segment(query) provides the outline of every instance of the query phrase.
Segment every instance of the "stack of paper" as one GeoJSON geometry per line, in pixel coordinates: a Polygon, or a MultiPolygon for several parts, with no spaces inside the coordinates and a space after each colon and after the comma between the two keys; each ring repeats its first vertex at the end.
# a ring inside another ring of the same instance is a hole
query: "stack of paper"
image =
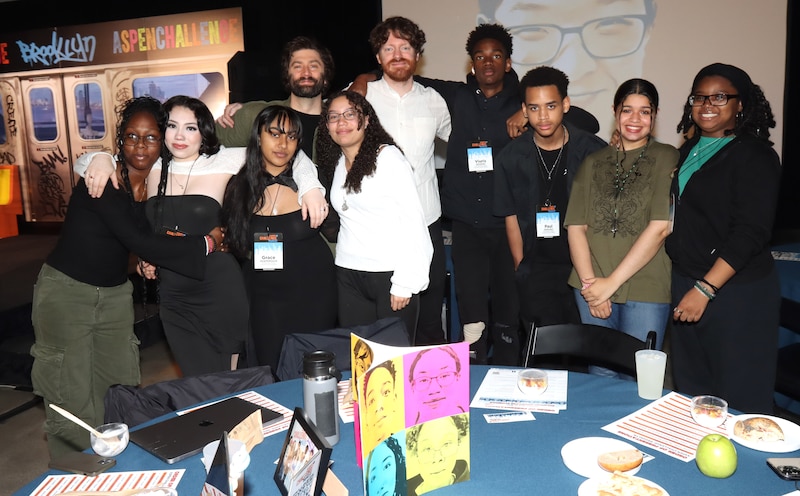
{"type": "Polygon", "coordinates": [[[480,408],[504,410],[516,410],[549,413],[556,413],[567,408],[567,396],[568,372],[564,370],[547,370],[548,384],[546,391],[537,396],[532,396],[522,392],[518,386],[518,376],[519,372],[526,369],[490,368],[479,388],[470,406],[474,408],[480,408]]]}

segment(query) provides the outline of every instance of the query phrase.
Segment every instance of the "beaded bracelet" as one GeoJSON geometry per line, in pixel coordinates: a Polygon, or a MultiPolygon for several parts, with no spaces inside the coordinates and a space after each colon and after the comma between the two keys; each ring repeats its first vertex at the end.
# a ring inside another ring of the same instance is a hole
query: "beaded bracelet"
{"type": "Polygon", "coordinates": [[[700,280],[697,280],[694,285],[694,288],[698,290],[699,291],[711,301],[715,298],[715,294],[708,291],[703,287],[700,280]]]}

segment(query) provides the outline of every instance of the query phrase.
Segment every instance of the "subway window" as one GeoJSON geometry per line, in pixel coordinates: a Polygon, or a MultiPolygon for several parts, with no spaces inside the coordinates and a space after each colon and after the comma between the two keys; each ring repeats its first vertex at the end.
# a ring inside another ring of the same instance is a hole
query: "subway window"
{"type": "Polygon", "coordinates": [[[184,95],[201,99],[214,111],[213,104],[220,102],[227,103],[227,98],[223,74],[217,72],[197,73],[181,75],[157,76],[145,76],[135,79],[133,83],[133,92],[135,97],[148,95],[163,102],[174,95],[184,95]]]}
{"type": "Polygon", "coordinates": [[[76,113],[78,121],[79,133],[83,139],[92,140],[98,140],[103,138],[106,133],[106,124],[103,109],[102,93],[99,84],[92,82],[78,84],[75,88],[76,113]]]}
{"type": "Polygon", "coordinates": [[[35,140],[42,142],[54,141],[57,137],[56,115],[54,103],[54,97],[51,89],[43,87],[32,88],[29,93],[29,99],[31,107],[32,121],[35,140]]]}

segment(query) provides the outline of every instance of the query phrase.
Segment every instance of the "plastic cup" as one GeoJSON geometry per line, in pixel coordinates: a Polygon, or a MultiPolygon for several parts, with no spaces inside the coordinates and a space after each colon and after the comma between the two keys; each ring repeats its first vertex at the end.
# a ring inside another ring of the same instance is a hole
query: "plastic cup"
{"type": "Polygon", "coordinates": [[[519,372],[518,377],[518,386],[521,391],[527,395],[536,396],[541,394],[548,388],[548,377],[546,371],[538,369],[526,369],[519,372]]]}
{"type": "Polygon", "coordinates": [[[691,415],[695,422],[705,427],[715,428],[726,422],[728,410],[728,403],[723,399],[715,396],[707,395],[693,397],[692,404],[691,415]]]}
{"type": "Polygon", "coordinates": [[[127,425],[123,423],[108,423],[100,426],[95,429],[103,436],[98,438],[94,433],[90,434],[91,447],[96,454],[106,457],[113,457],[123,452],[128,445],[129,441],[129,430],[127,425]]]}
{"type": "Polygon", "coordinates": [[[638,393],[641,398],[651,400],[657,399],[662,396],[667,357],[666,353],[656,350],[638,350],[635,355],[637,377],[638,393]]]}

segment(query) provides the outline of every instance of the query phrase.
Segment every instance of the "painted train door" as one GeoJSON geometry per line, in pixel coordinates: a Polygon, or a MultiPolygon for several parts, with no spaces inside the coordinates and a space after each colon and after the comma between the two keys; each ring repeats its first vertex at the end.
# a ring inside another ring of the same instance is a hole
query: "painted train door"
{"type": "Polygon", "coordinates": [[[27,176],[27,182],[33,187],[30,191],[30,221],[61,221],[65,217],[69,197],[73,186],[68,135],[66,127],[65,105],[62,84],[60,75],[21,78],[22,106],[28,156],[28,163],[23,173],[27,176]]]}
{"type": "Polygon", "coordinates": [[[88,151],[112,150],[114,137],[113,110],[109,110],[105,104],[108,99],[105,89],[104,72],[65,75],[57,74],[21,79],[21,90],[24,101],[24,122],[26,134],[28,163],[24,173],[29,185],[30,202],[29,221],[63,221],[71,193],[77,179],[72,172],[72,165],[77,157],[88,151]]]}

